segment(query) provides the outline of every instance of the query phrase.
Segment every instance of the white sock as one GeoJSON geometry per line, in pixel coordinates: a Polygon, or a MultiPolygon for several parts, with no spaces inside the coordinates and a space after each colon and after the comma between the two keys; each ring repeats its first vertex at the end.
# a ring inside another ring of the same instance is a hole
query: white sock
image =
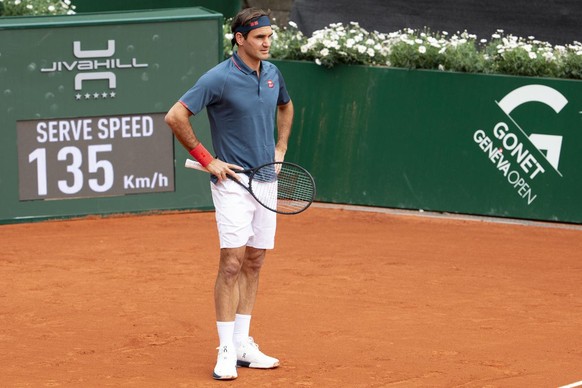
{"type": "Polygon", "coordinates": [[[220,345],[221,346],[227,346],[225,345],[233,346],[233,338],[234,334],[235,322],[234,321],[230,322],[223,322],[217,321],[217,327],[220,345]]]}
{"type": "Polygon", "coordinates": [[[235,345],[246,341],[249,336],[250,331],[250,327],[251,315],[236,314],[235,318],[234,327],[234,341],[235,345]]]}

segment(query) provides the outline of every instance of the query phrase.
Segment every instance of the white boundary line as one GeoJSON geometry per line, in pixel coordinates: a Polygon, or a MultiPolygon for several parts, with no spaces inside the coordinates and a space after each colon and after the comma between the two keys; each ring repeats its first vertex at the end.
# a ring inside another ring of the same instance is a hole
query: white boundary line
{"type": "Polygon", "coordinates": [[[557,388],[571,388],[578,387],[582,386],[582,381],[579,381],[577,382],[563,386],[557,388]]]}
{"type": "Polygon", "coordinates": [[[529,226],[547,228],[577,230],[582,231],[582,225],[553,222],[549,222],[526,220],[508,218],[468,215],[460,214],[432,212],[421,210],[410,210],[352,205],[325,203],[316,202],[311,205],[314,207],[320,208],[339,209],[353,211],[369,212],[408,216],[412,216],[433,218],[485,222],[504,224],[529,226]]]}

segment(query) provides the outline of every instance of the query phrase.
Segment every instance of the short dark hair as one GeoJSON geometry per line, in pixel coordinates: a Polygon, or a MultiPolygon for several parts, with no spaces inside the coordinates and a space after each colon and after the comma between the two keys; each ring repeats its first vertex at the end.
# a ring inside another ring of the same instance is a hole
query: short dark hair
{"type": "MultiPolygon", "coordinates": [[[[238,27],[243,26],[247,26],[253,21],[257,19],[262,16],[269,16],[269,13],[261,9],[255,8],[245,8],[238,13],[234,18],[231,24],[231,31],[233,35],[231,42],[233,48],[236,43],[236,35],[235,31],[238,27]]],[[[243,34],[243,37],[246,39],[248,32],[243,34]]]]}

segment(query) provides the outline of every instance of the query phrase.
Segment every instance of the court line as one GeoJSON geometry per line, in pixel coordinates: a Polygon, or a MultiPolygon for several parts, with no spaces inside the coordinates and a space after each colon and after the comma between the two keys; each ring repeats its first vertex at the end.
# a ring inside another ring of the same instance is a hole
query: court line
{"type": "Polygon", "coordinates": [[[579,381],[577,382],[563,386],[557,388],[573,388],[582,386],[582,381],[579,381]]]}
{"type": "Polygon", "coordinates": [[[502,224],[518,225],[559,229],[582,230],[582,225],[547,221],[548,222],[520,219],[470,215],[441,212],[433,212],[421,210],[412,210],[353,205],[325,203],[316,202],[311,205],[314,207],[322,208],[339,209],[353,211],[371,212],[398,215],[457,220],[461,220],[483,222],[488,222],[502,224]]]}

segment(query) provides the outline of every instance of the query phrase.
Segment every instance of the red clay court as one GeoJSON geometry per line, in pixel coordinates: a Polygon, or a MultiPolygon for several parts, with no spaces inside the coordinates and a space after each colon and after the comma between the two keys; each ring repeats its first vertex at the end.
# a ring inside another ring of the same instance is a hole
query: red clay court
{"type": "Polygon", "coordinates": [[[280,359],[282,366],[275,370],[239,369],[239,378],[231,383],[211,380],[217,345],[212,292],[218,257],[217,237],[213,212],[185,212],[135,216],[98,217],[0,226],[2,245],[0,254],[0,374],[3,387],[218,387],[557,387],[582,381],[582,296],[579,291],[582,272],[582,227],[544,223],[499,222],[467,217],[438,217],[401,212],[376,212],[332,208],[320,205],[294,217],[280,216],[277,248],[269,254],[263,272],[251,333],[264,351],[280,359]]]}

